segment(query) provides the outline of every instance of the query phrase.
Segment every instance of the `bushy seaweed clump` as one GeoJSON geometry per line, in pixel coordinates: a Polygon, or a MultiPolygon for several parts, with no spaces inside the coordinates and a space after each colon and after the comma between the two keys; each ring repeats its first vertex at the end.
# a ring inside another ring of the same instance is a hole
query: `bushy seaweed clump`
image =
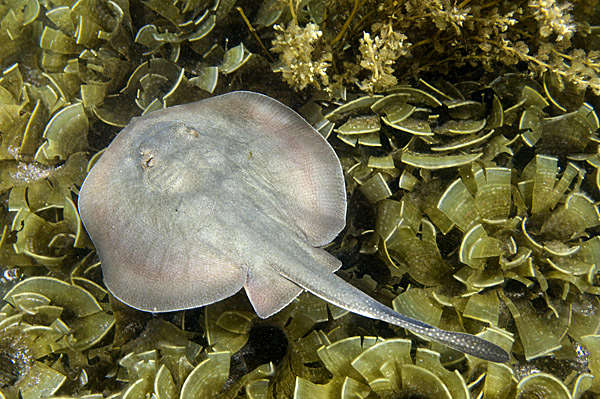
{"type": "MultiPolygon", "coordinates": [[[[582,90],[590,87],[596,94],[600,93],[599,58],[598,48],[597,8],[587,1],[570,2],[566,1],[531,0],[522,2],[488,1],[409,0],[405,1],[380,0],[270,0],[263,3],[258,22],[265,25],[277,23],[275,44],[285,38],[289,42],[302,35],[303,30],[310,25],[312,30],[319,32],[318,39],[311,42],[310,48],[301,47],[302,57],[290,57],[296,48],[275,45],[272,50],[280,54],[281,71],[292,69],[307,69],[325,54],[329,57],[329,65],[321,67],[320,74],[327,74],[330,84],[327,88],[333,95],[337,95],[341,86],[358,86],[361,90],[372,92],[394,87],[398,76],[418,76],[424,73],[455,76],[459,70],[482,68],[491,73],[520,63],[536,75],[550,70],[582,90]]],[[[285,78],[296,90],[312,83],[305,74],[285,78]]]]}
{"type": "Polygon", "coordinates": [[[598,11],[593,3],[532,0],[522,3],[494,1],[265,0],[257,3],[237,1],[17,0],[0,7],[0,203],[0,289],[0,397],[30,399],[54,396],[135,398],[139,397],[310,398],[367,397],[522,398],[526,397],[585,398],[600,394],[599,288],[596,265],[600,264],[598,118],[593,107],[598,104],[598,11]],[[305,106],[299,109],[336,146],[346,174],[349,199],[348,228],[330,249],[344,261],[344,278],[400,312],[446,329],[476,333],[512,351],[511,365],[491,364],[427,342],[403,330],[348,314],[307,294],[267,321],[259,321],[243,294],[199,310],[156,316],[132,310],[112,299],[102,285],[100,266],[75,208],[78,190],[87,171],[117,131],[135,115],[238,88],[255,89],[305,106]]]}

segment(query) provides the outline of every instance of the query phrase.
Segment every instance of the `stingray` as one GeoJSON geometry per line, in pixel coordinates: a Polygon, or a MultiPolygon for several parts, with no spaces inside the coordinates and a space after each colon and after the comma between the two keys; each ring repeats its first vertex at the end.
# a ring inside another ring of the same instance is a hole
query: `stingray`
{"type": "Polygon", "coordinates": [[[341,265],[340,261],[320,247],[331,242],[345,226],[346,202],[345,182],[340,162],[330,144],[295,111],[268,96],[251,92],[233,92],[196,102],[167,108],[133,119],[114,139],[88,174],[81,188],[78,203],[81,218],[95,246],[101,261],[104,281],[109,291],[119,300],[136,309],[154,312],[176,311],[204,306],[230,297],[243,287],[258,317],[267,318],[288,305],[304,290],[348,311],[405,328],[421,336],[483,359],[499,362],[508,361],[508,353],[495,344],[470,334],[446,331],[398,313],[370,297],[334,273],[341,265]]]}

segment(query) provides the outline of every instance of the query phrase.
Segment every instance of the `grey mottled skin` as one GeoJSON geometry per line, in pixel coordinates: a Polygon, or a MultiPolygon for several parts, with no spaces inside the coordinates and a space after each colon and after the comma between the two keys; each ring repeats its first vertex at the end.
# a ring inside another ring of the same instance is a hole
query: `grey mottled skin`
{"type": "Polygon", "coordinates": [[[473,335],[444,331],[400,314],[371,298],[334,274],[342,263],[319,247],[331,241],[345,225],[345,187],[340,163],[330,145],[297,114],[277,101],[257,93],[235,92],[194,103],[170,108],[135,119],[115,139],[90,172],[81,189],[79,200],[80,214],[101,258],[105,284],[111,293],[127,304],[140,310],[160,312],[192,308],[216,302],[232,295],[243,287],[258,315],[265,318],[279,311],[305,290],[349,311],[400,326],[461,351],[491,361],[506,362],[509,355],[498,346],[473,335]]]}

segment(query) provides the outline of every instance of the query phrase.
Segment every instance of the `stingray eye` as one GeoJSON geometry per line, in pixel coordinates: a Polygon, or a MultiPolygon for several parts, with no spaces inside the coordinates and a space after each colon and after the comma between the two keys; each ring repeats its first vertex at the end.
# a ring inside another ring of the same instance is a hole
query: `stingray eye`
{"type": "Polygon", "coordinates": [[[149,151],[141,151],[140,155],[141,163],[141,167],[144,169],[149,169],[155,166],[156,161],[153,152],[149,151]]]}
{"type": "Polygon", "coordinates": [[[179,135],[190,136],[194,138],[199,138],[200,134],[197,130],[193,128],[181,123],[176,125],[173,130],[173,134],[179,135]]]}

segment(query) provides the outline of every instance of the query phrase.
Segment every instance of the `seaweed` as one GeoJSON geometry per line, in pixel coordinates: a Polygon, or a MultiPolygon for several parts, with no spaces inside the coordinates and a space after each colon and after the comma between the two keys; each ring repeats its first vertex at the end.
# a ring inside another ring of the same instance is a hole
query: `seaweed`
{"type": "Polygon", "coordinates": [[[261,1],[193,0],[178,2],[111,0],[11,0],[0,6],[0,221],[0,294],[0,398],[82,397],[95,399],[122,396],[258,398],[369,397],[519,398],[523,397],[590,398],[600,393],[598,360],[600,232],[600,158],[598,154],[598,9],[591,2],[530,2],[322,0],[261,1]],[[328,249],[345,262],[341,276],[398,310],[446,329],[477,334],[511,351],[511,364],[492,364],[427,342],[403,330],[349,314],[306,294],[266,321],[259,321],[242,295],[198,310],[151,316],[124,307],[103,287],[99,263],[74,206],[86,173],[118,130],[139,114],[238,88],[262,91],[293,105],[333,144],[342,161],[349,198],[348,227],[328,249]]]}

